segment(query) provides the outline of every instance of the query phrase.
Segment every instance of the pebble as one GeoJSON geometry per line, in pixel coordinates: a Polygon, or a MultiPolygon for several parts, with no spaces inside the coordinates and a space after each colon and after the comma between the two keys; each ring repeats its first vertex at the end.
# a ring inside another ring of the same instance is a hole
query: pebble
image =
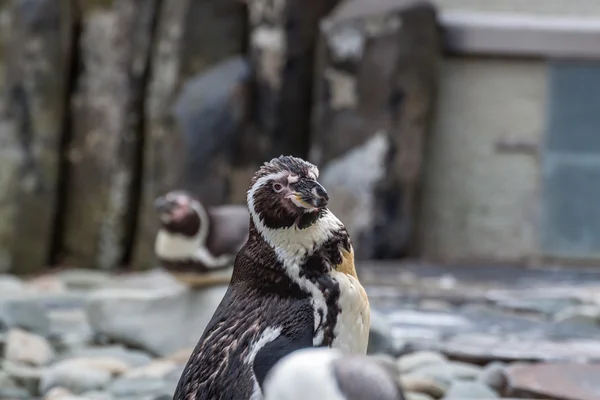
{"type": "Polygon", "coordinates": [[[119,359],[103,358],[97,358],[77,358],[61,361],[44,370],[40,384],[40,391],[45,394],[51,389],[55,387],[62,387],[67,389],[76,394],[80,394],[86,391],[96,390],[105,388],[111,381],[113,377],[124,373],[131,367],[119,359]]]}
{"type": "Polygon", "coordinates": [[[22,292],[25,288],[23,281],[16,277],[11,275],[5,274],[0,274],[0,293],[4,294],[13,293],[17,293],[22,292]]]}
{"type": "Polygon", "coordinates": [[[0,399],[5,400],[29,400],[30,396],[26,390],[14,387],[0,387],[0,399]]]}
{"type": "Polygon", "coordinates": [[[454,362],[448,362],[443,364],[432,364],[423,366],[413,370],[411,373],[417,375],[428,377],[440,382],[443,382],[448,385],[457,380],[473,380],[477,378],[481,371],[481,367],[464,363],[454,362]]]}
{"type": "Polygon", "coordinates": [[[408,391],[426,394],[436,399],[443,397],[449,388],[449,384],[445,382],[441,382],[429,377],[411,374],[409,374],[400,376],[400,383],[402,388],[406,391],[408,391]]]}
{"type": "Polygon", "coordinates": [[[82,269],[70,269],[58,273],[57,276],[64,284],[68,289],[81,290],[85,291],[100,288],[112,282],[112,279],[108,273],[100,270],[82,269]]]}
{"type": "Polygon", "coordinates": [[[34,296],[27,295],[27,296],[10,297],[10,294],[0,293],[0,327],[4,326],[10,328],[17,327],[46,337],[50,332],[50,321],[43,306],[38,302],[34,296]]]}
{"type": "Polygon", "coordinates": [[[443,364],[447,363],[447,358],[443,355],[439,353],[430,351],[419,351],[405,355],[398,359],[398,365],[402,373],[409,372],[422,367],[430,365],[434,365],[443,364]]]}
{"type": "Polygon", "coordinates": [[[491,399],[500,397],[494,391],[483,383],[472,381],[454,381],[442,400],[446,400],[483,399],[491,399]]]}
{"type": "Polygon", "coordinates": [[[187,348],[181,349],[173,353],[166,357],[168,359],[177,363],[187,363],[194,349],[193,347],[191,347],[187,348]]]}
{"type": "Polygon", "coordinates": [[[484,367],[479,376],[478,381],[482,382],[496,391],[496,392],[503,393],[505,389],[507,384],[507,380],[505,370],[506,364],[502,362],[498,361],[493,362],[489,363],[484,367]]]}
{"type": "Polygon", "coordinates": [[[394,340],[391,326],[383,315],[375,310],[371,309],[370,322],[370,329],[367,353],[372,354],[393,354],[395,349],[394,344],[394,340]]]}
{"type": "Polygon", "coordinates": [[[178,364],[172,360],[164,359],[159,359],[152,362],[146,365],[129,371],[125,373],[124,377],[129,378],[146,378],[163,379],[176,369],[178,364]]]}
{"type": "Polygon", "coordinates": [[[136,397],[148,395],[171,395],[174,393],[169,393],[170,388],[166,382],[151,378],[119,378],[111,383],[107,389],[112,394],[117,397],[125,397],[136,396],[136,397]]]}
{"type": "Polygon", "coordinates": [[[19,387],[24,389],[32,395],[37,395],[42,373],[42,369],[29,366],[26,366],[13,363],[5,359],[2,364],[2,368],[15,383],[19,387]]]}
{"type": "Polygon", "coordinates": [[[568,308],[558,313],[554,317],[554,321],[558,323],[577,324],[588,324],[593,325],[600,324],[600,307],[593,305],[582,305],[568,308]]]}
{"type": "Polygon", "coordinates": [[[86,392],[81,395],[83,397],[90,400],[114,400],[114,396],[112,394],[105,391],[89,391],[91,392],[86,392]]]}
{"type": "Polygon", "coordinates": [[[37,366],[47,365],[54,357],[54,350],[45,338],[19,329],[11,329],[8,333],[6,339],[5,357],[9,361],[22,364],[27,364],[37,366]]]}
{"type": "Polygon", "coordinates": [[[405,392],[404,395],[405,400],[434,400],[434,398],[428,395],[423,393],[413,392],[405,392]]]}
{"type": "Polygon", "coordinates": [[[118,360],[134,368],[140,367],[149,364],[152,360],[151,356],[144,352],[137,350],[128,349],[121,345],[113,345],[111,346],[97,346],[74,349],[64,355],[62,359],[77,358],[87,358],[91,359],[100,358],[104,359],[107,358],[118,360]]]}

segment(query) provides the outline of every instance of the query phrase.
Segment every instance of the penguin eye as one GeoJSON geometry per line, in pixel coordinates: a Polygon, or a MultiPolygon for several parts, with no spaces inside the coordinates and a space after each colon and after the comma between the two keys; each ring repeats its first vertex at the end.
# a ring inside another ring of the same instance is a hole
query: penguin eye
{"type": "Polygon", "coordinates": [[[272,188],[273,186],[273,190],[277,193],[281,192],[283,189],[283,185],[279,183],[275,182],[277,183],[273,183],[272,188]]]}

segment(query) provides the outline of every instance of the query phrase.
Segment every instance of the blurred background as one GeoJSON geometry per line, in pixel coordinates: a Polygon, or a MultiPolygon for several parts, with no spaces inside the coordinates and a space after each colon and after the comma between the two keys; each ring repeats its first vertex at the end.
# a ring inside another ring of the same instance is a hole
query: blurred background
{"type": "Polygon", "coordinates": [[[189,288],[159,266],[153,248],[160,221],[152,203],[174,188],[190,191],[206,206],[243,205],[250,178],[262,163],[281,154],[300,156],[320,166],[320,181],[331,195],[330,209],[346,224],[355,244],[358,275],[369,293],[373,314],[370,350],[397,363],[410,400],[517,398],[573,400],[600,400],[600,210],[600,2],[596,0],[316,0],[0,0],[0,361],[0,399],[170,399],[184,362],[226,289],[223,283],[189,288]]]}

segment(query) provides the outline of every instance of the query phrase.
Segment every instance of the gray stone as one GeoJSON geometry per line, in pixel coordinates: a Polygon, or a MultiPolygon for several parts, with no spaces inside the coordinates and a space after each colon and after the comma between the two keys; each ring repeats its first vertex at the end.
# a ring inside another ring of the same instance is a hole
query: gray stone
{"type": "Polygon", "coordinates": [[[198,290],[191,290],[183,288],[164,290],[104,289],[92,294],[86,307],[88,318],[93,329],[116,341],[146,350],[153,354],[164,356],[182,348],[194,346],[227,290],[225,286],[217,286],[198,290]]]}
{"type": "Polygon", "coordinates": [[[16,387],[16,386],[15,382],[11,379],[7,372],[0,370],[0,388],[3,387],[16,387]]]}
{"type": "Polygon", "coordinates": [[[169,388],[166,382],[161,381],[154,378],[119,378],[111,383],[108,388],[108,391],[117,397],[144,396],[150,395],[154,396],[163,395],[171,395],[173,394],[168,392],[169,388]]]}
{"type": "Polygon", "coordinates": [[[87,269],[68,269],[68,270],[57,273],[57,277],[65,284],[68,289],[75,290],[83,290],[85,291],[102,287],[113,281],[106,271],[87,269]]]}
{"type": "Polygon", "coordinates": [[[44,370],[40,382],[40,392],[45,394],[53,388],[60,387],[67,389],[76,394],[80,394],[87,391],[104,389],[112,379],[113,374],[110,368],[102,368],[102,365],[91,363],[84,359],[72,359],[59,362],[44,370]]]}
{"type": "Polygon", "coordinates": [[[478,379],[481,382],[492,388],[494,390],[499,393],[503,393],[506,387],[507,383],[506,373],[505,372],[506,364],[498,361],[494,361],[486,365],[481,372],[478,379]]]}
{"type": "Polygon", "coordinates": [[[472,362],[488,362],[496,360],[507,361],[574,361],[585,362],[600,361],[600,341],[592,339],[569,339],[554,341],[537,337],[531,338],[507,337],[485,334],[461,334],[450,339],[440,345],[441,351],[450,357],[472,362]]]}
{"type": "MultiPolygon", "coordinates": [[[[183,121],[174,114],[174,103],[180,94],[178,90],[194,81],[198,82],[200,76],[222,62],[227,66],[227,60],[244,53],[245,37],[245,4],[235,1],[208,0],[204,1],[163,1],[158,17],[152,65],[152,69],[147,88],[146,109],[146,131],[144,143],[144,174],[141,203],[139,209],[139,228],[137,232],[133,261],[134,266],[145,268],[156,266],[153,250],[154,237],[159,224],[152,204],[156,198],[175,188],[186,188],[186,183],[194,185],[189,174],[183,175],[185,163],[188,171],[200,176],[205,175],[204,169],[200,171],[189,171],[193,161],[188,150],[201,148],[203,139],[209,139],[212,144],[219,140],[218,136],[224,134],[231,139],[233,125],[237,124],[247,105],[245,82],[239,81],[241,70],[220,70],[232,74],[228,76],[216,73],[221,80],[212,82],[203,81],[205,85],[213,85],[199,104],[188,103],[186,107],[201,109],[204,116],[210,116],[209,123],[199,122],[197,111],[183,121]],[[185,128],[188,135],[190,126],[203,128],[192,137],[184,137],[179,128],[185,128]],[[185,141],[193,140],[191,147],[184,147],[185,141]],[[224,97],[228,97],[230,104],[225,108],[224,97]],[[216,106],[212,116],[209,111],[211,105],[216,106]],[[221,116],[222,120],[211,118],[221,116]]],[[[210,171],[206,186],[215,188],[215,194],[205,191],[211,198],[218,199],[223,197],[223,173],[232,167],[228,161],[231,148],[218,148],[217,154],[213,154],[209,159],[198,160],[200,164],[209,161],[210,171]]],[[[237,190],[237,186],[231,185],[230,190],[237,190]]]]}
{"type": "Polygon", "coordinates": [[[115,345],[111,346],[105,346],[89,347],[74,349],[62,356],[60,360],[64,360],[74,358],[99,359],[106,358],[115,359],[123,362],[133,368],[141,367],[150,363],[153,359],[147,354],[138,350],[127,349],[120,345],[115,345]]]}
{"type": "Polygon", "coordinates": [[[18,387],[24,388],[33,396],[37,395],[40,391],[38,390],[43,370],[39,368],[20,365],[4,360],[2,363],[2,368],[12,381],[16,383],[18,387]]]}
{"type": "Polygon", "coordinates": [[[438,379],[447,381],[462,380],[475,380],[481,372],[481,367],[471,364],[459,362],[449,362],[442,364],[434,364],[426,365],[413,369],[414,373],[420,374],[438,379]]]}
{"type": "Polygon", "coordinates": [[[37,366],[42,366],[47,364],[54,358],[55,354],[53,349],[46,339],[40,336],[18,329],[13,329],[8,332],[6,340],[5,358],[9,361],[19,364],[25,364],[37,366]]]}
{"type": "Polygon", "coordinates": [[[5,294],[22,292],[25,288],[23,282],[18,278],[14,276],[6,274],[0,274],[0,293],[5,294]]]}
{"type": "Polygon", "coordinates": [[[110,393],[105,391],[88,391],[90,392],[86,392],[82,393],[81,397],[91,400],[114,400],[114,396],[110,393]]]}
{"type": "Polygon", "coordinates": [[[176,362],[168,359],[157,359],[144,366],[133,369],[127,372],[124,376],[126,378],[145,378],[164,379],[172,373],[177,370],[178,366],[176,362]]]}
{"type": "Polygon", "coordinates": [[[493,399],[500,397],[494,391],[483,383],[472,381],[454,381],[443,399],[444,400],[489,399],[493,399]]]}
{"type": "Polygon", "coordinates": [[[410,373],[412,374],[403,375],[399,378],[401,386],[405,391],[410,392],[422,393],[430,396],[436,399],[443,397],[447,391],[451,382],[438,380],[430,377],[410,373]]]}
{"type": "Polygon", "coordinates": [[[380,353],[389,354],[393,354],[395,349],[394,344],[394,339],[392,335],[392,329],[384,315],[373,309],[371,309],[369,341],[367,351],[368,354],[375,354],[380,353]]]}
{"type": "Polygon", "coordinates": [[[592,305],[582,305],[565,309],[558,313],[554,317],[554,321],[558,323],[569,324],[587,324],[596,325],[600,324],[600,306],[592,305]]]}
{"type": "Polygon", "coordinates": [[[417,217],[416,196],[421,174],[421,167],[427,122],[432,117],[437,76],[437,66],[441,57],[440,40],[434,5],[426,2],[394,2],[386,0],[352,0],[343,2],[320,23],[320,42],[315,83],[314,121],[311,139],[310,160],[320,166],[320,180],[328,190],[331,200],[328,206],[345,224],[354,241],[357,259],[404,257],[414,239],[415,221],[417,217]]]}
{"type": "Polygon", "coordinates": [[[0,386],[0,399],[5,400],[20,400],[18,399],[26,400],[30,400],[30,395],[26,390],[14,387],[4,387],[0,386]]]}
{"type": "Polygon", "coordinates": [[[164,290],[169,289],[178,289],[182,287],[182,284],[163,268],[155,268],[144,272],[125,275],[118,280],[114,280],[110,285],[106,285],[106,288],[117,289],[143,289],[147,290],[154,289],[160,289],[164,290]]]}
{"type": "Polygon", "coordinates": [[[412,353],[403,356],[398,359],[398,365],[402,373],[408,372],[427,366],[432,365],[443,364],[447,363],[447,358],[443,355],[437,352],[429,351],[420,351],[412,353]]]}
{"type": "Polygon", "coordinates": [[[45,336],[50,333],[50,322],[43,307],[33,296],[15,297],[8,297],[8,295],[0,294],[0,326],[11,327],[17,327],[45,336]]]}
{"type": "Polygon", "coordinates": [[[90,345],[93,341],[94,337],[94,333],[89,325],[84,310],[76,309],[74,310],[60,310],[52,311],[48,313],[51,323],[51,342],[57,351],[61,352],[65,352],[90,345]]]}
{"type": "Polygon", "coordinates": [[[13,188],[15,201],[14,238],[10,250],[12,271],[23,274],[41,271],[47,263],[53,241],[54,220],[57,210],[59,167],[62,155],[59,150],[63,137],[70,72],[71,52],[70,46],[73,29],[73,13],[70,4],[59,0],[20,0],[11,2],[11,42],[6,51],[7,69],[7,87],[5,93],[9,100],[9,111],[15,119],[17,137],[21,145],[19,149],[22,163],[16,184],[13,188]]]}
{"type": "Polygon", "coordinates": [[[71,96],[71,135],[67,157],[69,178],[66,185],[64,201],[69,205],[62,214],[61,264],[106,268],[113,268],[124,262],[135,228],[131,222],[130,213],[136,212],[132,188],[136,185],[139,151],[143,125],[140,110],[143,105],[145,89],[145,77],[148,70],[153,27],[158,1],[136,0],[124,2],[80,2],[81,34],[78,40],[79,66],[77,84],[71,96]]]}
{"type": "Polygon", "coordinates": [[[405,400],[434,400],[434,398],[424,393],[412,392],[405,392],[404,395],[405,400]]]}

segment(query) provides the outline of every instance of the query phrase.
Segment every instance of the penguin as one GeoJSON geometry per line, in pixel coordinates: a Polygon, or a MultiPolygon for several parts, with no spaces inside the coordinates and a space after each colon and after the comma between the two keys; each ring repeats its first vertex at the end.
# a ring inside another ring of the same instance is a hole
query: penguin
{"type": "Polygon", "coordinates": [[[373,356],[359,355],[347,355],[336,349],[324,348],[320,347],[298,350],[282,358],[271,370],[265,379],[264,388],[264,400],[303,400],[308,399],[331,400],[404,400],[405,396],[397,378],[400,374],[399,370],[391,371],[389,365],[382,363],[380,359],[373,356]]]}
{"type": "Polygon", "coordinates": [[[316,166],[300,158],[289,156],[280,156],[262,165],[251,180],[247,196],[247,203],[250,216],[248,240],[236,256],[231,280],[226,293],[200,338],[185,367],[176,388],[174,400],[261,400],[265,377],[278,360],[297,350],[314,347],[333,347],[346,354],[366,354],[370,323],[370,311],[367,295],[357,277],[351,240],[344,225],[327,207],[329,198],[325,189],[317,180],[320,172],[316,166]]]}
{"type": "Polygon", "coordinates": [[[160,221],[160,226],[155,239],[154,253],[159,263],[176,278],[189,286],[200,286],[212,284],[228,284],[231,274],[234,257],[248,238],[249,216],[246,206],[228,205],[207,208],[201,201],[187,191],[175,190],[155,199],[154,205],[160,221]]]}

